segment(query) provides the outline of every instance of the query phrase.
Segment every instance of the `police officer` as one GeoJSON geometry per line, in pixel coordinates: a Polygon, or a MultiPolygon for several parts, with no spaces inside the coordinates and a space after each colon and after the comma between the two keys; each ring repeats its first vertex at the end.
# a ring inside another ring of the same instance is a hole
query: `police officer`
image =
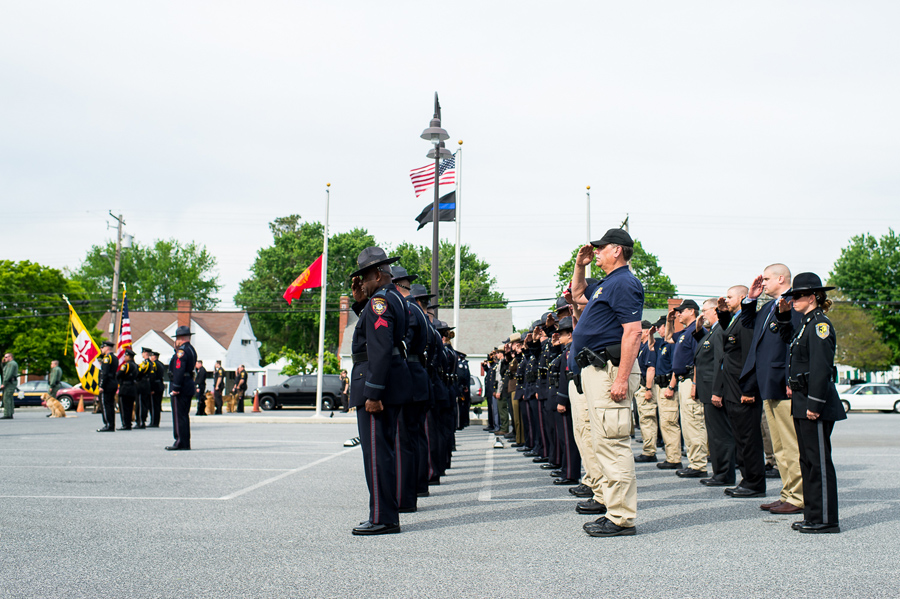
{"type": "Polygon", "coordinates": [[[369,493],[369,518],[351,531],[355,536],[400,533],[397,491],[396,444],[397,424],[402,405],[412,400],[412,383],[404,345],[408,327],[408,308],[393,284],[389,265],[399,258],[389,258],[380,247],[368,247],[359,254],[357,261],[358,269],[352,273],[353,310],[359,317],[352,339],[351,405],[355,407],[369,493]]]}
{"type": "Polygon", "coordinates": [[[792,390],[792,414],[800,450],[800,463],[803,483],[804,519],[791,526],[800,533],[840,533],[836,476],[831,454],[831,434],[836,421],[847,419],[834,383],[834,360],[837,334],[825,313],[832,305],[825,292],[835,288],[823,286],[820,278],[813,273],[800,273],[795,277],[793,289],[785,295],[791,297],[792,301],[781,297],[777,318],[782,339],[789,343],[789,383],[792,390]],[[799,329],[792,324],[791,304],[794,312],[802,314],[799,329]]]}
{"type": "Polygon", "coordinates": [[[206,416],[205,409],[206,400],[205,400],[207,372],[203,365],[202,360],[197,360],[197,367],[194,380],[197,388],[197,396],[198,400],[197,405],[197,416],[206,416]]]}
{"type": "Polygon", "coordinates": [[[0,381],[0,390],[2,390],[2,394],[4,413],[0,419],[13,419],[15,395],[19,375],[18,366],[11,352],[7,352],[3,357],[2,378],[0,381]]]}
{"type": "Polygon", "coordinates": [[[631,401],[639,385],[640,370],[636,362],[641,336],[641,318],[644,300],[643,287],[627,266],[633,252],[633,239],[623,229],[610,229],[602,238],[581,248],[578,253],[572,283],[572,294],[575,301],[584,300],[588,302],[574,330],[571,354],[581,374],[582,383],[588,403],[594,451],[597,455],[604,474],[603,494],[607,515],[583,526],[589,535],[602,537],[632,535],[636,533],[637,490],[633,455],[630,448],[630,435],[632,424],[631,401]],[[595,256],[597,265],[608,275],[597,284],[588,286],[585,281],[585,267],[593,261],[595,256]]]}
{"type": "Polygon", "coordinates": [[[60,389],[62,380],[62,371],[57,360],[53,360],[51,363],[51,369],[48,376],[48,383],[50,387],[49,396],[56,398],[58,390],[60,389]]]}
{"type": "Polygon", "coordinates": [[[162,397],[164,389],[164,371],[159,361],[160,353],[155,351],[151,353],[150,358],[154,366],[150,371],[151,407],[151,418],[148,427],[157,428],[160,426],[162,402],[162,397]]]}
{"type": "Polygon", "coordinates": [[[677,470],[681,469],[681,428],[679,422],[679,410],[678,401],[674,394],[668,392],[668,388],[671,384],[672,376],[672,362],[673,344],[665,341],[669,325],[664,315],[655,325],[662,335],[662,339],[654,339],[652,333],[649,338],[650,348],[656,351],[657,358],[654,385],[652,392],[658,407],[658,418],[659,430],[663,440],[666,459],[662,462],[657,463],[657,468],[677,470]]]}
{"type": "Polygon", "coordinates": [[[244,411],[244,398],[248,385],[248,376],[243,365],[239,365],[235,374],[235,383],[233,387],[232,392],[236,400],[236,412],[243,413],[244,411]]]}
{"type": "Polygon", "coordinates": [[[189,326],[179,326],[175,331],[176,351],[170,361],[168,369],[171,379],[169,392],[172,408],[174,443],[170,446],[165,447],[166,450],[191,450],[191,442],[189,412],[196,385],[192,377],[197,360],[197,354],[190,342],[192,334],[189,326]]]}
{"type": "Polygon", "coordinates": [[[568,354],[571,343],[571,335],[573,327],[571,316],[564,316],[559,322],[557,329],[552,338],[559,350],[553,359],[550,366],[550,376],[551,390],[556,396],[555,402],[559,435],[561,467],[558,478],[554,480],[554,484],[571,486],[578,485],[580,481],[582,463],[579,448],[575,439],[571,405],[569,398],[569,384],[567,364],[568,354]]]}
{"type": "Polygon", "coordinates": [[[642,332],[642,337],[637,360],[641,372],[640,385],[635,396],[643,445],[641,454],[635,457],[635,462],[657,463],[656,446],[658,435],[657,408],[657,402],[653,392],[654,379],[656,375],[656,363],[657,357],[655,349],[656,345],[654,339],[654,348],[651,349],[650,345],[655,329],[649,321],[643,320],[641,324],[642,332]]]}
{"type": "Polygon", "coordinates": [[[123,430],[131,430],[135,405],[135,399],[137,392],[137,387],[136,383],[137,375],[137,367],[132,360],[136,353],[129,347],[124,350],[123,358],[116,372],[116,380],[118,385],[119,407],[120,417],[123,430]]]}
{"type": "Polygon", "coordinates": [[[115,346],[111,341],[103,341],[101,348],[102,353],[99,385],[102,393],[101,404],[101,412],[104,424],[97,432],[115,432],[115,397],[118,386],[116,376],[118,369],[118,358],[112,351],[115,346]]]}
{"type": "Polygon", "coordinates": [[[157,364],[151,358],[152,352],[151,348],[141,347],[142,361],[138,367],[137,380],[137,416],[138,420],[135,427],[137,429],[145,429],[148,414],[153,422],[152,414],[151,387],[152,381],[156,374],[157,364]]]}
{"type": "Polygon", "coordinates": [[[693,390],[694,358],[697,342],[694,335],[699,307],[695,300],[685,299],[680,305],[669,312],[668,319],[667,339],[674,344],[672,359],[673,373],[668,387],[664,392],[667,397],[672,396],[677,398],[680,412],[682,430],[689,463],[687,468],[676,470],[676,475],[685,478],[701,478],[707,476],[708,445],[703,403],[697,401],[693,390]],[[684,328],[675,334],[673,320],[676,316],[684,328]]]}
{"type": "MultiPolygon", "coordinates": [[[[226,372],[222,367],[221,359],[215,362],[214,375],[214,389],[213,389],[215,405],[215,414],[222,414],[223,398],[225,387],[226,372]]],[[[344,411],[347,411],[347,405],[344,406],[344,411]]]]}

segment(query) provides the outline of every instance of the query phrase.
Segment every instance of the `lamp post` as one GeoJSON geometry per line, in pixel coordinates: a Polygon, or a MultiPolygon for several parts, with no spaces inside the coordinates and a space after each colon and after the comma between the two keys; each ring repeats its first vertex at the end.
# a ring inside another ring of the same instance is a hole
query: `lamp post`
{"type": "MultiPolygon", "coordinates": [[[[438,291],[439,247],[439,171],[441,160],[452,156],[451,152],[444,147],[444,141],[449,139],[449,134],[441,126],[441,111],[437,92],[435,92],[435,107],[434,114],[429,127],[424,130],[420,137],[431,142],[434,147],[427,153],[427,157],[435,159],[434,176],[434,194],[432,218],[433,222],[433,247],[431,275],[431,292],[439,302],[438,291]]],[[[435,308],[435,318],[437,318],[438,308],[435,308]]]]}
{"type": "Polygon", "coordinates": [[[115,335],[116,319],[115,315],[117,311],[117,291],[120,277],[121,257],[121,250],[125,247],[131,247],[131,235],[126,235],[126,245],[123,246],[123,232],[122,228],[125,223],[122,215],[116,216],[110,211],[109,215],[117,221],[117,239],[113,269],[113,279],[110,314],[110,320],[108,330],[110,341],[114,341],[115,335]]]}

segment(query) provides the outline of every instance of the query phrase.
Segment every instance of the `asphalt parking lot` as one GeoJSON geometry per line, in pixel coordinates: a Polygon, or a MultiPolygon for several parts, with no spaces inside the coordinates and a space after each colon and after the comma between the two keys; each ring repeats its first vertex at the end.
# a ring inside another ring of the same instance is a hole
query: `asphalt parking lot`
{"type": "MultiPolygon", "coordinates": [[[[403,514],[401,535],[353,537],[349,529],[367,517],[367,499],[359,448],[344,448],[343,441],[356,435],[353,417],[337,414],[326,424],[305,422],[306,412],[250,414],[193,419],[192,452],[163,452],[172,439],[168,413],[162,429],[96,434],[100,416],[84,413],[75,418],[48,419],[40,409],[23,409],[0,428],[0,597],[645,597],[900,597],[897,567],[900,544],[900,414],[854,414],[835,428],[834,451],[839,480],[842,533],[838,535],[801,535],[789,529],[793,517],[772,516],[758,510],[759,500],[737,500],[645,464],[638,464],[639,508],[636,537],[590,538],[580,528],[589,517],[574,513],[574,501],[564,488],[551,486],[548,474],[512,449],[491,449],[493,438],[476,425],[459,434],[453,468],[415,514],[403,514]]],[[[770,481],[769,496],[777,493],[775,481],[770,481]]]]}

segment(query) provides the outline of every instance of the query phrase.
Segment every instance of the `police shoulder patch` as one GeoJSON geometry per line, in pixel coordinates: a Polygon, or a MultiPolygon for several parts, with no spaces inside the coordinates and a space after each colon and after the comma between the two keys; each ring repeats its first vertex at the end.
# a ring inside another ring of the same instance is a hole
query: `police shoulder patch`
{"type": "Polygon", "coordinates": [[[185,352],[184,351],[184,350],[179,349],[177,353],[177,355],[179,358],[183,356],[185,352]]]}
{"type": "Polygon", "coordinates": [[[823,339],[827,338],[830,332],[830,328],[828,323],[818,323],[815,329],[818,336],[823,339]]]}
{"type": "Polygon", "coordinates": [[[592,297],[592,299],[595,299],[602,294],[602,287],[599,287],[595,292],[592,297]]]}
{"type": "Polygon", "coordinates": [[[374,297],[371,301],[372,310],[379,316],[385,313],[387,309],[387,304],[385,298],[381,297],[374,297]]]}

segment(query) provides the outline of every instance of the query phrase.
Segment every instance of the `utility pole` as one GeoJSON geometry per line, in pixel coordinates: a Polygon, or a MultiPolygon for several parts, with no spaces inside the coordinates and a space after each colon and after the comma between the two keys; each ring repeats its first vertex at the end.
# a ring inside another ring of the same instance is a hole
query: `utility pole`
{"type": "Polygon", "coordinates": [[[123,219],[123,215],[115,216],[110,210],[109,215],[117,221],[117,239],[114,263],[114,268],[110,314],[110,320],[108,330],[109,336],[109,340],[114,342],[115,336],[117,305],[118,296],[117,292],[119,283],[121,262],[121,257],[123,230],[123,226],[125,223],[123,219]]]}

